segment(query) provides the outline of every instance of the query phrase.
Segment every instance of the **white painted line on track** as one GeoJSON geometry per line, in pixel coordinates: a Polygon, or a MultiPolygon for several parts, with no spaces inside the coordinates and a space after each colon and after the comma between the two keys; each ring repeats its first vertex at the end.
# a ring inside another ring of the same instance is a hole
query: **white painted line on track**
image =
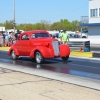
{"type": "Polygon", "coordinates": [[[95,60],[97,59],[93,60],[95,59],[88,59],[80,58],[74,57],[76,58],[69,58],[69,60],[74,61],[78,61],[79,62],[80,61],[90,63],[96,63],[100,64],[100,60],[95,60]]]}
{"type": "Polygon", "coordinates": [[[92,60],[96,60],[100,61],[100,58],[95,58],[91,57],[93,58],[85,57],[81,57],[75,56],[71,56],[69,57],[78,58],[84,59],[87,60],[85,59],[92,60]]]}

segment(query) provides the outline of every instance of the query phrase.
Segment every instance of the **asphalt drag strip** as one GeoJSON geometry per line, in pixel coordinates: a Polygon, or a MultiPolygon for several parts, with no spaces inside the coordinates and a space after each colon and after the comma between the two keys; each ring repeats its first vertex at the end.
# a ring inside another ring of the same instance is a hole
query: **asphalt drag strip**
{"type": "MultiPolygon", "coordinates": [[[[59,81],[51,79],[38,76],[30,74],[28,74],[20,72],[14,70],[10,70],[5,68],[0,68],[0,100],[99,100],[100,98],[100,92],[99,90],[89,89],[91,88],[82,87],[75,85],[64,82],[59,81]]],[[[0,65],[1,67],[1,63],[0,65]]]]}
{"type": "Polygon", "coordinates": [[[72,84],[74,84],[80,86],[89,88],[97,90],[100,90],[100,80],[89,78],[79,76],[66,74],[62,73],[52,72],[52,71],[40,69],[40,65],[37,65],[37,69],[32,68],[30,67],[26,67],[19,65],[8,64],[0,63],[0,67],[1,65],[3,69],[4,68],[16,71],[21,72],[28,74],[34,75],[47,78],[60,81],[62,82],[66,82],[72,84]]]}

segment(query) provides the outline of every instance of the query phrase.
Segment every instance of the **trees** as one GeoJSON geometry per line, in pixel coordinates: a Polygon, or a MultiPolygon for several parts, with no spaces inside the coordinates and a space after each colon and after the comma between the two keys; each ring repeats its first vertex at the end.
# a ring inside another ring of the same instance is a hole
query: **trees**
{"type": "MultiPolygon", "coordinates": [[[[71,22],[66,19],[62,19],[58,22],[55,22],[51,24],[50,25],[50,21],[42,20],[39,22],[34,24],[30,23],[26,23],[16,24],[16,29],[25,30],[23,31],[34,30],[38,29],[41,30],[39,29],[48,30],[61,30],[66,29],[70,31],[75,31],[80,30],[80,21],[76,20],[75,20],[71,22]]],[[[0,26],[5,26],[6,29],[13,29],[13,20],[9,21],[7,19],[4,23],[0,23],[0,26]]]]}
{"type": "Polygon", "coordinates": [[[81,22],[77,20],[75,20],[71,22],[72,31],[75,31],[80,30],[80,26],[81,22]]]}
{"type": "Polygon", "coordinates": [[[14,24],[13,20],[8,21],[7,19],[4,23],[3,23],[6,29],[13,29],[13,22],[14,24]]]}

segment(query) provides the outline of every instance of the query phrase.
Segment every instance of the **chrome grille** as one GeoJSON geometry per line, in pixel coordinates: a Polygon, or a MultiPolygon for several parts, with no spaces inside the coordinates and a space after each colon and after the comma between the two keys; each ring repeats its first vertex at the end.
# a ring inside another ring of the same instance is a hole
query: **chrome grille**
{"type": "Polygon", "coordinates": [[[59,56],[59,46],[58,41],[52,41],[52,45],[54,50],[54,54],[55,56],[59,56]]]}

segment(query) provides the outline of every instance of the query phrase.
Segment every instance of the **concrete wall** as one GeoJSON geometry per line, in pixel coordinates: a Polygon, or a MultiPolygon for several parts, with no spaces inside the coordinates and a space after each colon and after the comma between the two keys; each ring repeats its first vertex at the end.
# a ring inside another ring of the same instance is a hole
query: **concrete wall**
{"type": "Polygon", "coordinates": [[[90,44],[100,44],[100,35],[98,36],[89,36],[88,39],[90,40],[90,44]]]}

